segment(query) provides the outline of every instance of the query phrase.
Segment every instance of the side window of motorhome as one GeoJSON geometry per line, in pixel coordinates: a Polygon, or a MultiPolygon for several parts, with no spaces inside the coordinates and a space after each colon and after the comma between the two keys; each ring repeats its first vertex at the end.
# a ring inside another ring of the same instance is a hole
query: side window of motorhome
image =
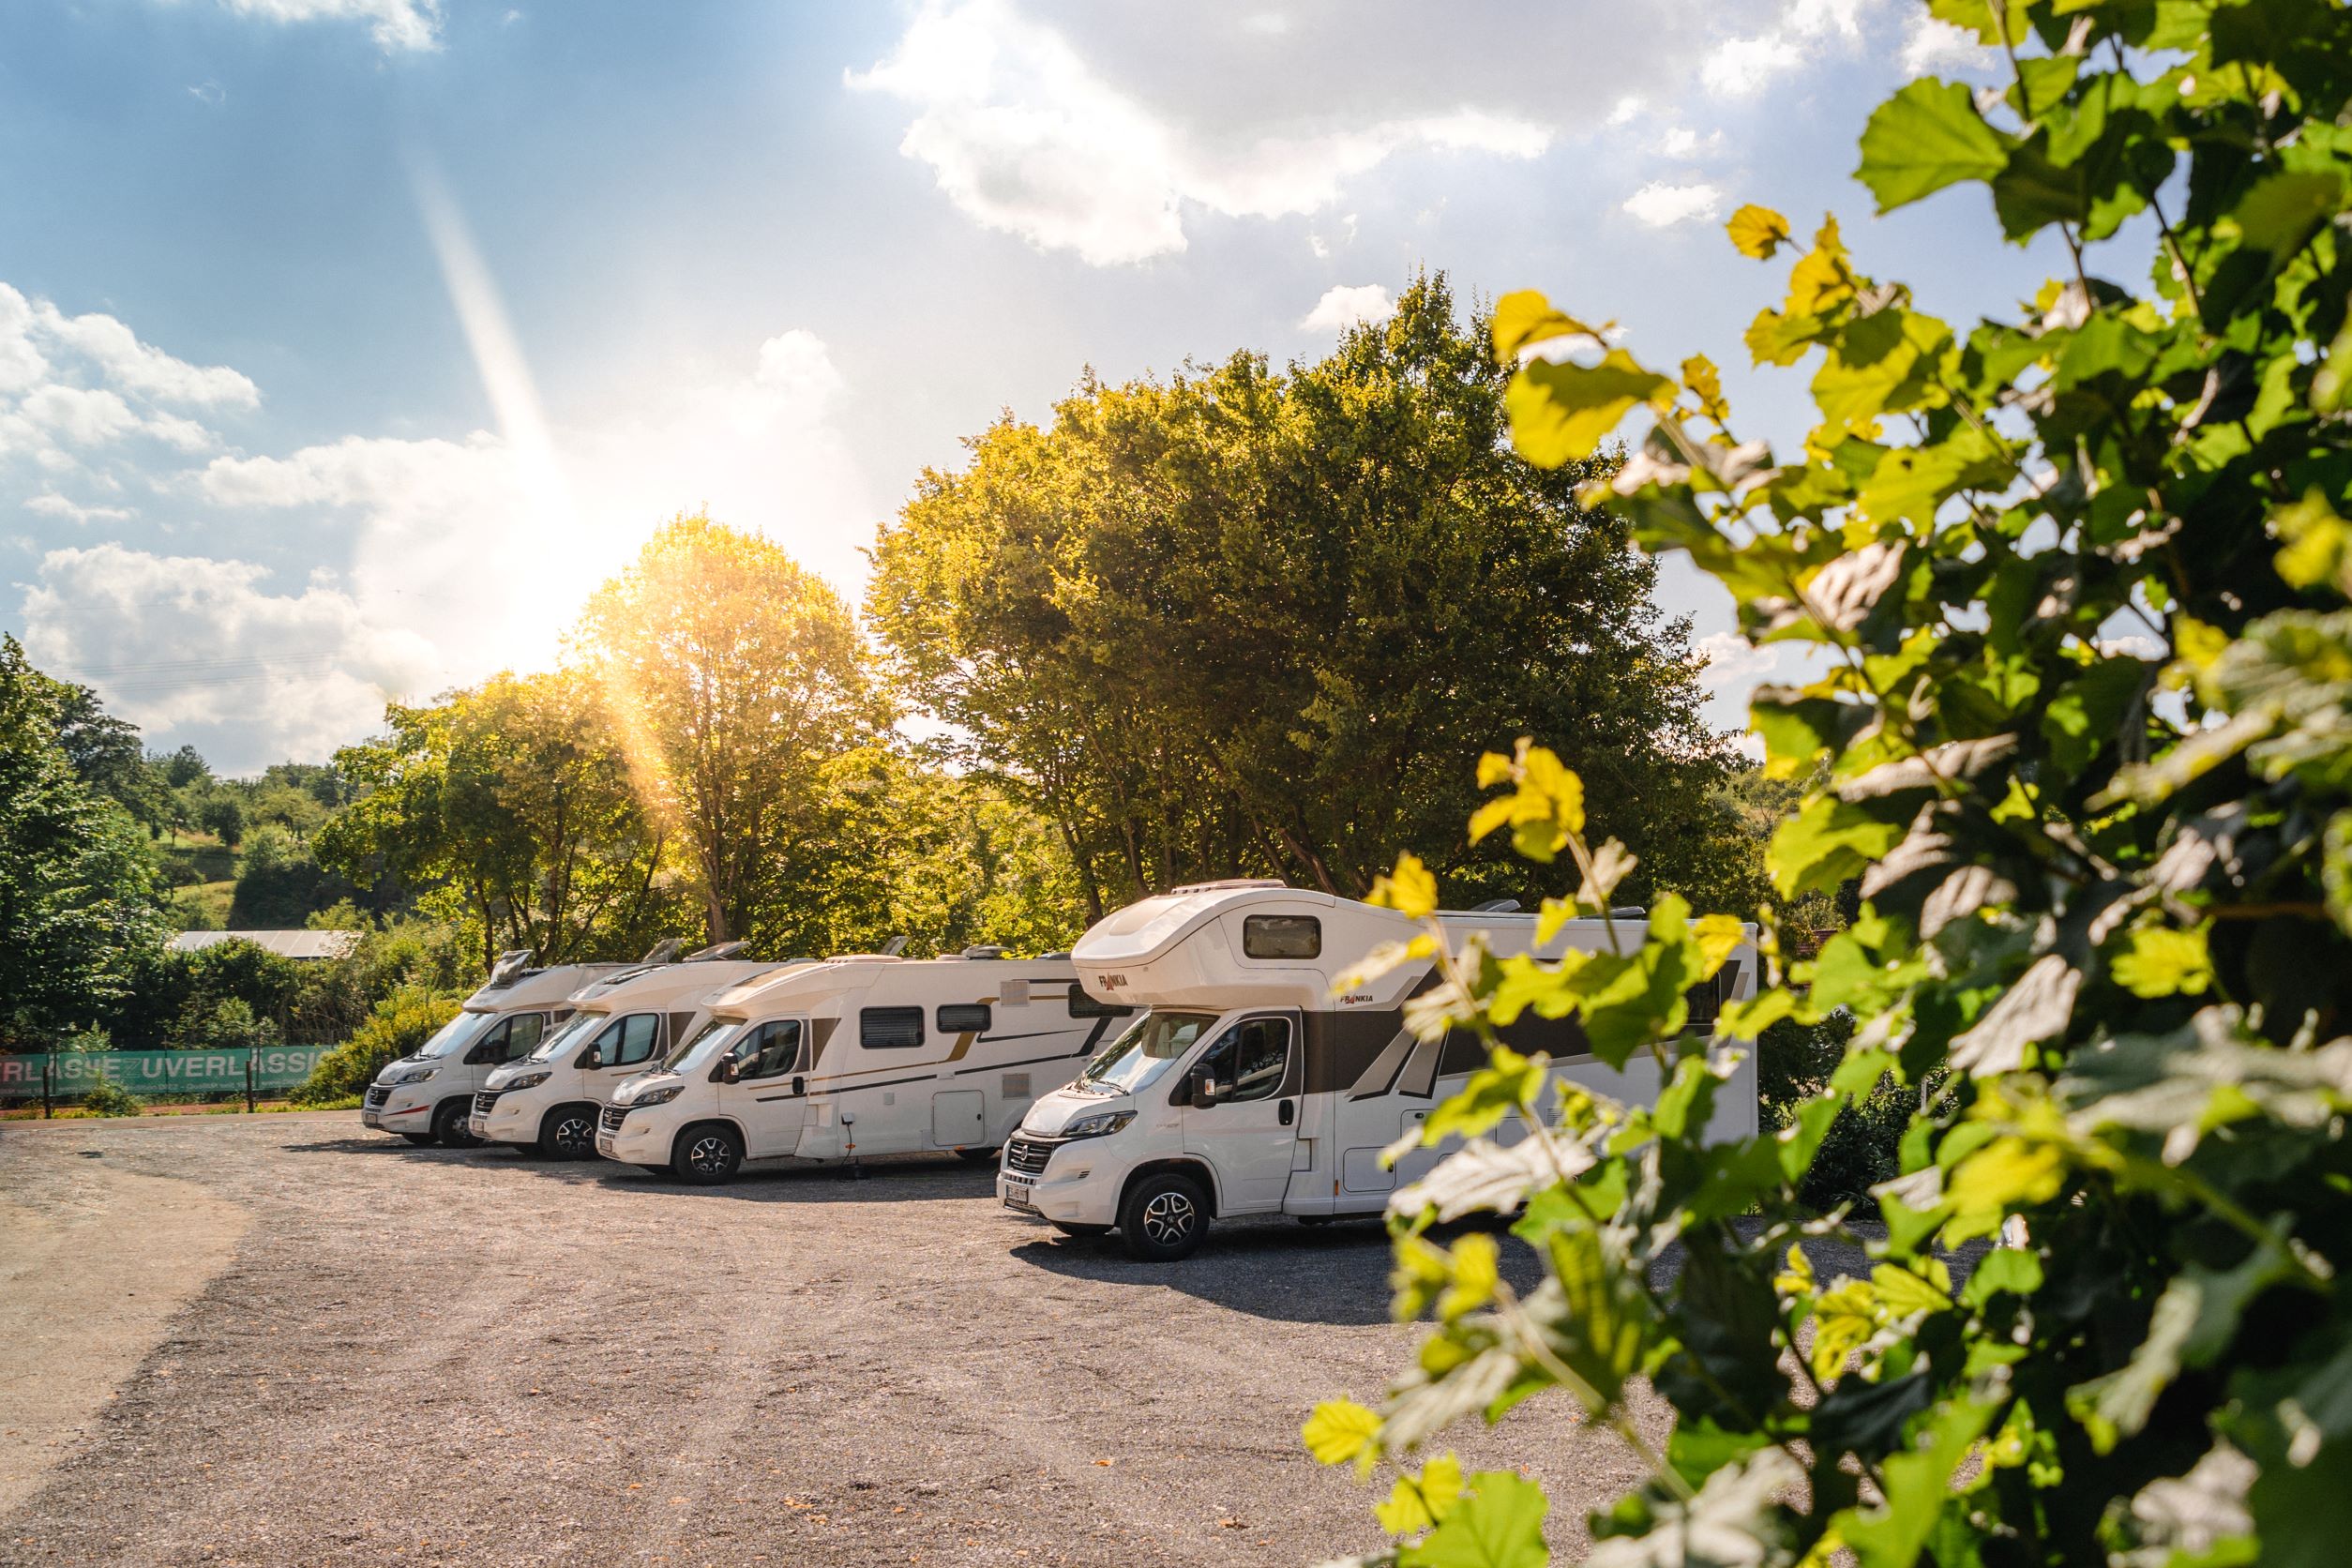
{"type": "Polygon", "coordinates": [[[626,1017],[607,1030],[600,1040],[603,1049],[603,1063],[606,1067],[634,1065],[651,1060],[657,1045],[659,1020],[656,1015],[644,1014],[626,1017]]]}
{"type": "Polygon", "coordinates": [[[1244,917],[1244,953],[1252,959],[1307,960],[1318,958],[1320,953],[1320,926],[1318,917],[1304,915],[1255,914],[1244,917]]]}
{"type": "Polygon", "coordinates": [[[1229,1103],[1262,1099],[1277,1094],[1287,1076],[1291,1036],[1290,1020],[1279,1018],[1248,1018],[1229,1031],[1200,1059],[1222,1087],[1221,1099],[1229,1103]]]}
{"type": "Polygon", "coordinates": [[[515,1016],[508,1021],[505,1038],[495,1060],[502,1063],[518,1060],[535,1048],[544,1034],[547,1019],[544,1014],[532,1013],[515,1016]]]}
{"type": "Polygon", "coordinates": [[[985,1003],[973,1004],[942,1004],[936,1011],[937,1027],[942,1034],[984,1033],[991,1027],[992,1015],[990,1006],[985,1003]]]}
{"type": "Polygon", "coordinates": [[[921,1007],[866,1007],[860,1013],[860,1043],[866,1049],[919,1048],[924,1042],[924,1015],[921,1007]]]}
{"type": "Polygon", "coordinates": [[[735,1047],[735,1054],[745,1063],[738,1078],[745,1081],[779,1077],[799,1070],[802,1032],[801,1020],[795,1019],[772,1020],[758,1027],[747,1039],[735,1047]]]}
{"type": "Polygon", "coordinates": [[[1100,1001],[1084,992],[1078,985],[1073,983],[1068,990],[1067,1003],[1069,1015],[1074,1018],[1120,1018],[1130,1016],[1137,1010],[1130,1006],[1117,1005],[1100,1001]]]}

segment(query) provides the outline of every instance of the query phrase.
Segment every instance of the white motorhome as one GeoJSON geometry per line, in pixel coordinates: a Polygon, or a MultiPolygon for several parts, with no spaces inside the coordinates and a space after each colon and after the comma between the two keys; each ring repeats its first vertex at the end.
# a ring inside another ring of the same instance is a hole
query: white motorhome
{"type": "Polygon", "coordinates": [[[1098,1003],[1082,990],[1068,955],[1010,960],[996,947],[975,947],[957,957],[920,960],[876,955],[848,956],[752,981],[715,1000],[709,1023],[655,1071],[623,1084],[604,1109],[596,1148],[608,1157],[700,1183],[724,1182],[746,1161],[831,1161],[932,1150],[982,1157],[1001,1146],[1042,1091],[1066,1083],[1127,1008],[1098,1003]]]}
{"type": "Polygon", "coordinates": [[[570,997],[575,1016],[527,1055],[492,1073],[475,1095],[468,1128],[476,1138],[529,1147],[552,1157],[583,1158],[593,1156],[597,1116],[622,1081],[645,1071],[703,1027],[714,997],[757,976],[773,972],[785,966],[733,958],[740,942],[693,955],[682,961],[631,966],[596,978],[570,997]]]}
{"type": "MultiPolygon", "coordinates": [[[[997,1189],[1006,1207],[1079,1236],[1118,1230],[1132,1256],[1167,1260],[1189,1255],[1214,1217],[1282,1213],[1310,1221],[1381,1212],[1394,1189],[1425,1174],[1450,1147],[1415,1151],[1385,1169],[1380,1152],[1414,1129],[1485,1060],[1483,1045],[1467,1032],[1421,1042],[1402,1023],[1406,999],[1435,983],[1428,961],[1410,963],[1334,995],[1335,985],[1382,942],[1409,939],[1418,928],[1399,913],[1265,881],[1192,885],[1134,904],[1091,927],[1074,950],[1082,984],[1094,997],[1150,1008],[1064,1088],[1041,1098],[1005,1147],[997,1189]]],[[[1659,1068],[1644,1056],[1615,1071],[1592,1057],[1576,1019],[1545,1020],[1529,1014],[1501,1034],[1516,1049],[1549,1053],[1552,1076],[1629,1103],[1652,1100],[1659,1090],[1659,1068]]],[[[1534,951],[1535,914],[1496,908],[1440,915],[1451,942],[1483,930],[1498,956],[1534,951]]],[[[1692,997],[1692,1028],[1705,1028],[1722,1002],[1753,995],[1757,969],[1752,929],[1713,983],[1692,997]]],[[[1757,1115],[1753,1058],[1739,1063],[1717,1095],[1711,1137],[1753,1134],[1757,1115]]],[[[1539,956],[1608,946],[1609,922],[1573,920],[1539,956]]],[[[1619,918],[1617,939],[1637,944],[1642,922],[1619,918]]],[[[1495,1135],[1515,1143],[1527,1130],[1515,1117],[1495,1135]]]]}
{"type": "Polygon", "coordinates": [[[536,1048],[546,1033],[572,1017],[571,993],[621,967],[614,964],[577,964],[537,969],[528,967],[529,952],[501,954],[485,984],[464,1003],[460,1013],[418,1049],[384,1066],[363,1095],[362,1121],[365,1126],[400,1135],[416,1143],[471,1148],[476,1141],[468,1125],[474,1096],[493,1071],[536,1048]]]}

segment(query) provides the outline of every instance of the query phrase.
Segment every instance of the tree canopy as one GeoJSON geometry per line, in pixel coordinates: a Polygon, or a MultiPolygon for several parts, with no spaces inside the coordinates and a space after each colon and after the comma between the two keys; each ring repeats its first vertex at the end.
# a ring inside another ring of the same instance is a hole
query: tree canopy
{"type": "Polygon", "coordinates": [[[1465,323],[1439,275],[1407,289],[1391,321],[1352,330],[1332,356],[1278,371],[1251,352],[1164,381],[1082,384],[1044,430],[1008,417],[972,440],[966,470],[930,473],[879,545],[867,612],[912,701],[955,727],[964,755],[1027,791],[1065,836],[1094,912],[1195,877],[1270,872],[1340,894],[1362,895],[1399,843],[1421,848],[1480,893],[1519,891],[1518,871],[1463,844],[1459,825],[1476,798],[1458,759],[1522,733],[1542,737],[1589,773],[1595,818],[1636,845],[1660,880],[1712,894],[1727,875],[1711,793],[1729,770],[1726,745],[1705,728],[1685,625],[1662,619],[1651,600],[1656,567],[1632,548],[1623,523],[1577,503],[1577,486],[1600,468],[1541,469],[1509,449],[1503,400],[1509,376],[1487,354],[1483,322],[1465,323]]]}

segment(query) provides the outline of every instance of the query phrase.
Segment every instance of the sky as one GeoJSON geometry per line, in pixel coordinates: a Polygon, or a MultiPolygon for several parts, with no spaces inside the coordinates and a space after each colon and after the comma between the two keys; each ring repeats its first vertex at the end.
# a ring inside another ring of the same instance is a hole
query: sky
{"type": "MultiPolygon", "coordinates": [[[[1866,272],[1909,280],[1922,307],[1953,319],[2014,312],[2052,261],[1999,243],[1981,191],[1954,192],[1881,220],[1849,173],[1869,109],[1916,74],[1984,81],[1991,63],[1912,0],[867,0],[834,5],[731,0],[15,0],[0,11],[0,621],[51,673],[87,683],[163,749],[192,742],[225,773],[325,756],[379,728],[384,703],[552,662],[587,593],[681,509],[767,534],[857,603],[877,527],[1001,413],[1041,421],[1089,369],[1116,381],[1253,347],[1281,362],[1319,356],[1425,269],[1443,269],[1465,298],[1533,286],[1584,319],[1614,319],[1650,364],[1705,351],[1725,367],[1741,433],[1793,440],[1805,425],[1802,372],[1748,373],[1739,334],[1783,280],[1729,247],[1721,221],[1752,200],[1784,210],[1803,234],[1835,210],[1866,272]]],[[[1712,656],[1711,717],[1736,729],[1748,688],[1775,666],[1737,641],[1721,591],[1669,559],[1659,596],[1712,656]]]]}

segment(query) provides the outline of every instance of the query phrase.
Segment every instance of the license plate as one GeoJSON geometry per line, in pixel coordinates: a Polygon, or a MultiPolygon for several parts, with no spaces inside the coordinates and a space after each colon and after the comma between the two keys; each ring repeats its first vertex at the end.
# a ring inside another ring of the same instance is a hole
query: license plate
{"type": "Polygon", "coordinates": [[[488,1118],[483,1113],[475,1112],[469,1115],[468,1122],[468,1129],[470,1136],[478,1138],[488,1138],[488,1118]]]}
{"type": "Polygon", "coordinates": [[[1037,1213],[1033,1199],[1033,1189],[1031,1184],[1007,1181],[1003,1188],[1003,1200],[1005,1206],[1033,1214],[1037,1213]]]}
{"type": "Polygon", "coordinates": [[[596,1142],[599,1154],[609,1157],[613,1156],[616,1140],[615,1134],[599,1131],[596,1142]]]}
{"type": "Polygon", "coordinates": [[[381,1127],[381,1113],[377,1108],[368,1108],[363,1109],[362,1116],[363,1125],[371,1128],[381,1127]]]}

